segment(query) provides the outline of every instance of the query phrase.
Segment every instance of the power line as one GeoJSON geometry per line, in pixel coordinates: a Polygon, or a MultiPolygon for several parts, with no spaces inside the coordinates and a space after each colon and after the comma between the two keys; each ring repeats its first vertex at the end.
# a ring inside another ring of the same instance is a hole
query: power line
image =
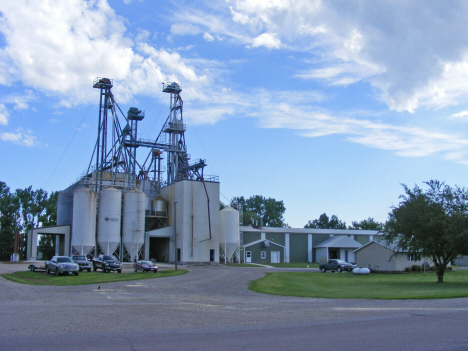
{"type": "Polygon", "coordinates": [[[84,116],[78,127],[76,128],[75,132],[72,137],[57,163],[49,177],[45,184],[43,188],[46,188],[47,185],[60,164],[65,154],[69,148],[74,138],[79,130],[94,104],[96,100],[96,97],[93,102],[89,107],[88,110],[84,116]]]}

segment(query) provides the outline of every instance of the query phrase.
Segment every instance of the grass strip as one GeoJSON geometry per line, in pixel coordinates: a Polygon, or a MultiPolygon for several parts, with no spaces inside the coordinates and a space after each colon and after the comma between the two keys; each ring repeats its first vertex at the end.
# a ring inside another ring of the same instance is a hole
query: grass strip
{"type": "Polygon", "coordinates": [[[234,267],[245,267],[260,268],[265,266],[258,264],[240,263],[219,263],[222,265],[234,267]]]}
{"type": "Polygon", "coordinates": [[[434,299],[468,297],[468,270],[460,271],[445,272],[444,283],[437,283],[437,277],[435,273],[384,274],[356,275],[349,272],[339,273],[318,273],[300,272],[268,273],[265,277],[250,283],[249,289],[261,293],[288,296],[328,298],[371,299],[434,299]]]}
{"type": "Polygon", "coordinates": [[[270,263],[269,266],[281,268],[319,268],[319,264],[317,263],[309,263],[311,264],[305,263],[270,263]]]}
{"type": "Polygon", "coordinates": [[[23,284],[42,285],[65,286],[85,285],[94,284],[101,284],[114,282],[161,278],[175,276],[184,274],[188,272],[187,270],[161,270],[156,273],[147,272],[143,273],[120,273],[84,272],[81,273],[77,276],[67,275],[57,276],[43,272],[20,271],[9,274],[1,274],[2,277],[11,281],[23,284]]]}

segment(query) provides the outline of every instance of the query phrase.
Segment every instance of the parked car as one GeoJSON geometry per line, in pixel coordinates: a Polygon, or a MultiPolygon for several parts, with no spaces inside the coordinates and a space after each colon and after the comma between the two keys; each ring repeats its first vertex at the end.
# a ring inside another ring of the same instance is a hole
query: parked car
{"type": "Polygon", "coordinates": [[[155,273],[158,271],[158,266],[153,263],[150,261],[143,260],[139,260],[134,263],[134,272],[140,271],[143,272],[147,271],[151,271],[155,273]]]}
{"type": "Polygon", "coordinates": [[[55,275],[65,274],[69,274],[78,275],[79,273],[79,265],[73,262],[71,258],[67,256],[53,256],[50,261],[45,261],[46,273],[55,273],[55,275]]]}
{"type": "Polygon", "coordinates": [[[354,267],[356,266],[343,260],[337,259],[331,259],[326,263],[320,263],[319,268],[322,272],[326,272],[327,270],[332,271],[339,272],[337,273],[344,271],[352,271],[354,267]]]}
{"type": "Polygon", "coordinates": [[[91,271],[92,267],[92,263],[88,260],[86,256],[82,255],[73,255],[72,258],[73,261],[79,265],[79,270],[81,271],[86,270],[89,272],[91,271]]]}
{"type": "Polygon", "coordinates": [[[94,271],[97,271],[98,267],[100,270],[101,268],[104,273],[112,271],[116,271],[119,273],[123,272],[122,271],[122,265],[121,263],[115,256],[111,255],[106,255],[102,254],[97,257],[93,258],[92,262],[94,271]]]}

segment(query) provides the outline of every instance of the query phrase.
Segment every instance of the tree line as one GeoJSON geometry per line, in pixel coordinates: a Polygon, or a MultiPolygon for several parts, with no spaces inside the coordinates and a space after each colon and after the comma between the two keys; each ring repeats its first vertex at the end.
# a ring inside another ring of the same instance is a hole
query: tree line
{"type": "MultiPolygon", "coordinates": [[[[10,260],[10,255],[14,252],[15,234],[20,233],[26,234],[28,230],[40,226],[51,226],[56,224],[57,208],[57,200],[58,192],[52,192],[49,196],[48,192],[42,189],[34,190],[32,186],[12,192],[5,182],[0,181],[0,261],[6,261],[10,260]]],[[[26,245],[26,237],[23,242],[24,246],[26,245]]],[[[44,242],[47,238],[42,239],[44,242]]]]}
{"type": "MultiPolygon", "coordinates": [[[[259,195],[254,195],[247,199],[243,196],[233,198],[230,202],[230,206],[242,212],[242,225],[247,226],[284,227],[290,227],[285,222],[283,216],[286,209],[284,205],[283,201],[279,201],[273,198],[269,198],[259,195]]],[[[303,228],[330,229],[352,229],[375,230],[383,230],[384,224],[376,221],[372,218],[365,219],[359,222],[353,221],[351,226],[347,227],[345,222],[338,219],[336,215],[329,217],[325,212],[316,219],[308,222],[303,228]]],[[[222,204],[221,209],[225,206],[222,204]]]]}

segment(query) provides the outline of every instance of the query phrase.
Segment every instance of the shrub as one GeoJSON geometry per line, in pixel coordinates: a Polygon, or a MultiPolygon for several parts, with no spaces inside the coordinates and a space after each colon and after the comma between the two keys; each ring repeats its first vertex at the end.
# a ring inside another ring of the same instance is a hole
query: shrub
{"type": "Polygon", "coordinates": [[[405,272],[410,272],[411,270],[411,268],[410,267],[406,267],[405,270],[405,272]]]}
{"type": "Polygon", "coordinates": [[[412,265],[411,267],[411,271],[421,271],[421,266],[419,265],[412,265]]]}

